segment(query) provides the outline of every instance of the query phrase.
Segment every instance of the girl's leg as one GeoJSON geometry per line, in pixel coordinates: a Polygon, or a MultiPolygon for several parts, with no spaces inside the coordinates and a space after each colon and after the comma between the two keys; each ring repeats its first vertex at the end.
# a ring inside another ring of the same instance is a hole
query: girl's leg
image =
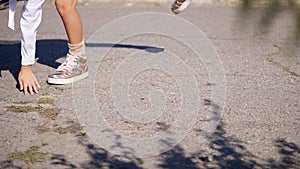
{"type": "Polygon", "coordinates": [[[83,38],[82,23],[79,15],[75,7],[78,0],[56,0],[55,2],[57,10],[61,17],[64,24],[69,41],[68,45],[69,49],[69,52],[66,59],[64,63],[58,67],[55,73],[48,76],[48,83],[57,84],[65,84],[74,82],[82,79],[87,77],[88,75],[87,59],[85,55],[85,47],[83,38]]]}
{"type": "Polygon", "coordinates": [[[69,41],[70,44],[78,44],[82,42],[83,41],[83,37],[82,24],[81,19],[75,7],[77,2],[77,0],[56,0],[55,3],[57,10],[61,17],[64,24],[65,28],[69,41]]]}

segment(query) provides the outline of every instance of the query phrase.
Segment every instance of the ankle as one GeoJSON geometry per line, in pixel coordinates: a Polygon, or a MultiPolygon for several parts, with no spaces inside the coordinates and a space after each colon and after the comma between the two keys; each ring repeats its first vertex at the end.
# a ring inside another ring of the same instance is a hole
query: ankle
{"type": "Polygon", "coordinates": [[[80,43],[74,44],[72,44],[68,43],[69,53],[70,55],[81,56],[85,56],[85,47],[84,38],[80,43]]]}

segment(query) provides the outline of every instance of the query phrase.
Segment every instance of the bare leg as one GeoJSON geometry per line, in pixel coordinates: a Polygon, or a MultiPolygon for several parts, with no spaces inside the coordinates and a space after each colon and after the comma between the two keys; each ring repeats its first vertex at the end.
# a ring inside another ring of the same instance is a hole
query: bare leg
{"type": "Polygon", "coordinates": [[[68,45],[69,49],[69,53],[68,53],[65,61],[57,68],[56,72],[48,76],[48,83],[55,84],[66,84],[74,82],[88,77],[88,69],[87,60],[85,52],[85,46],[83,38],[82,23],[79,15],[75,7],[78,0],[56,0],[55,2],[57,10],[61,17],[64,24],[69,41],[68,45]]]}
{"type": "Polygon", "coordinates": [[[83,41],[83,37],[82,24],[81,19],[75,7],[76,6],[77,0],[56,0],[55,3],[57,10],[61,17],[64,24],[65,28],[69,41],[70,44],[78,44],[82,42],[83,41]]]}

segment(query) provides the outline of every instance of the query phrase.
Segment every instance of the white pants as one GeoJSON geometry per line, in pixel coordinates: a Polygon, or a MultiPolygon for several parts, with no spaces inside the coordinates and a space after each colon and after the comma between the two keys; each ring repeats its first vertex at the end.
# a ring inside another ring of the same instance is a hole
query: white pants
{"type": "MultiPolygon", "coordinates": [[[[36,35],[39,24],[40,25],[42,18],[42,6],[44,2],[44,0],[24,0],[24,4],[21,13],[20,25],[22,33],[21,40],[21,52],[22,60],[21,64],[24,65],[30,65],[34,64],[35,60],[36,46],[36,35]]],[[[14,29],[14,15],[16,4],[16,0],[10,0],[10,11],[9,27],[13,29],[14,29]]]]}

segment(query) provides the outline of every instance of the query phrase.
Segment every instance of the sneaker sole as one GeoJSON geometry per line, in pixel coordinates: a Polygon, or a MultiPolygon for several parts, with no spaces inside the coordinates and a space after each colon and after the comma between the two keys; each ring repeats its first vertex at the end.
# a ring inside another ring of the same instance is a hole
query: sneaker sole
{"type": "Polygon", "coordinates": [[[178,14],[185,10],[189,5],[192,1],[193,0],[186,0],[179,8],[171,12],[175,13],[173,14],[178,14]]]}
{"type": "Polygon", "coordinates": [[[75,82],[83,79],[88,77],[88,72],[86,72],[81,75],[68,79],[62,79],[48,78],[47,82],[51,84],[67,84],[75,82]]]}

